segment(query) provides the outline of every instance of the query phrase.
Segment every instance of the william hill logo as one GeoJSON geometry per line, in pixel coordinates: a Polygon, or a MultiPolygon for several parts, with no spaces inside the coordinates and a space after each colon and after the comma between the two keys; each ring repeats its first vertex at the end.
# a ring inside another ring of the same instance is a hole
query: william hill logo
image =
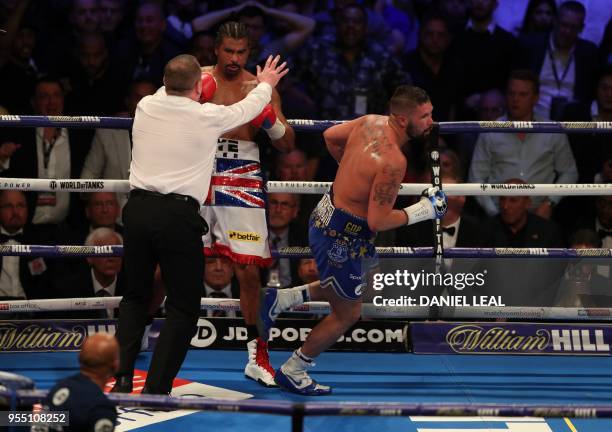
{"type": "Polygon", "coordinates": [[[254,232],[245,232],[239,231],[231,230],[227,232],[230,240],[250,242],[256,242],[256,243],[261,241],[261,236],[254,232]]]}

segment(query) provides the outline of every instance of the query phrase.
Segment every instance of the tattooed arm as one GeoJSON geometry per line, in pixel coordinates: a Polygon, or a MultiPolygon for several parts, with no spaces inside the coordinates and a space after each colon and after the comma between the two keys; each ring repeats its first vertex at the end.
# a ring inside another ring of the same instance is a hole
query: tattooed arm
{"type": "Polygon", "coordinates": [[[387,160],[382,161],[379,169],[374,179],[370,193],[370,197],[367,220],[370,229],[374,231],[383,231],[392,229],[407,224],[407,216],[404,211],[393,209],[394,204],[406,169],[406,160],[397,158],[395,159],[388,158],[387,160]]]}
{"type": "Polygon", "coordinates": [[[325,130],[323,134],[328,150],[334,159],[339,163],[343,155],[345,146],[349,136],[355,127],[359,125],[363,121],[363,117],[362,117],[341,124],[335,125],[325,130]]]}

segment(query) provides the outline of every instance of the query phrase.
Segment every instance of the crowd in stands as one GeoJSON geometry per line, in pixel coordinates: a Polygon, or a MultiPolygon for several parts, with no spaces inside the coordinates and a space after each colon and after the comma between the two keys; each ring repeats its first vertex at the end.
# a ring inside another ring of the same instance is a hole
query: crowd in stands
{"type": "MultiPolygon", "coordinates": [[[[133,116],[139,99],[154,93],[162,83],[164,64],[180,53],[192,53],[203,66],[215,64],[215,29],[228,19],[243,22],[249,28],[250,56],[247,69],[252,70],[271,53],[279,53],[289,61],[291,72],[278,87],[286,117],[344,121],[365,114],[386,114],[386,102],[398,84],[413,84],[426,90],[432,99],[435,121],[491,120],[542,121],[612,121],[612,10],[608,1],[502,0],[335,0],[258,1],[178,0],[154,1],[118,0],[0,0],[0,26],[8,33],[0,38],[0,110],[2,114],[58,116],[62,115],[133,116]]],[[[484,133],[441,136],[443,183],[612,183],[612,134],[517,134],[484,133]]],[[[612,247],[612,196],[584,197],[481,197],[450,197],[448,213],[443,220],[445,246],[504,247],[612,247]]],[[[128,179],[132,136],[129,130],[41,128],[0,128],[0,177],[128,179]]],[[[121,210],[128,196],[112,193],[23,192],[6,190],[0,192],[0,244],[121,244],[121,210]]],[[[33,298],[119,295],[122,289],[121,258],[95,258],[69,261],[5,256],[1,259],[0,298],[33,298]]],[[[320,132],[296,132],[296,150],[285,154],[273,149],[264,133],[258,139],[267,180],[332,181],[337,165],[327,152],[320,132]]],[[[319,197],[311,195],[268,194],[267,203],[272,248],[307,245],[306,222],[319,197]]],[[[262,274],[265,285],[286,287],[317,278],[312,260],[277,260],[262,274]]],[[[202,295],[236,297],[231,264],[220,257],[206,261],[207,280],[202,295]]],[[[429,221],[379,236],[380,246],[429,246],[434,242],[429,221]]],[[[405,182],[429,183],[425,143],[415,142],[406,151],[409,167],[405,182]]],[[[612,277],[604,267],[598,274],[611,289],[612,277]]],[[[112,317],[116,311],[108,310],[102,315],[112,317]]]]}

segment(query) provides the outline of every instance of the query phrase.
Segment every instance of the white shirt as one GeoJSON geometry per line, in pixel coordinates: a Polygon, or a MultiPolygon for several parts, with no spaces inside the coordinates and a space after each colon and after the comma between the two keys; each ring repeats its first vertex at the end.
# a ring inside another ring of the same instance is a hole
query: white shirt
{"type": "MultiPolygon", "coordinates": [[[[456,229],[452,237],[449,233],[443,231],[443,242],[444,248],[448,248],[455,247],[457,241],[459,228],[461,220],[460,216],[454,223],[444,227],[445,228],[449,228],[453,227],[456,229]]],[[[446,258],[444,259],[446,270],[448,271],[452,268],[453,258],[446,258]]]]}
{"type": "MultiPolygon", "coordinates": [[[[94,292],[97,296],[98,291],[104,290],[109,293],[111,297],[116,295],[115,294],[117,279],[116,275],[111,284],[105,287],[101,285],[99,281],[96,279],[93,268],[91,270],[91,275],[93,283],[94,292]]],[[[114,315],[114,309],[106,309],[108,317],[113,319],[114,315]]]]}
{"type": "MultiPolygon", "coordinates": [[[[36,128],[36,146],[38,166],[38,178],[59,179],[64,179],[71,178],[70,167],[71,163],[68,133],[66,129],[61,129],[60,134],[55,141],[49,155],[48,164],[46,168],[44,163],[43,138],[43,134],[44,128],[36,128]]],[[[69,192],[39,192],[39,198],[47,194],[50,196],[55,196],[55,205],[37,205],[33,217],[32,224],[57,224],[63,222],[67,215],[69,210],[70,199],[69,192]]]]}
{"type": "Polygon", "coordinates": [[[575,60],[574,49],[570,52],[569,56],[561,56],[556,49],[551,34],[550,45],[553,49],[552,58],[554,62],[557,73],[558,83],[553,70],[550,53],[548,47],[545,55],[544,60],[540,74],[540,92],[538,102],[534,109],[536,116],[541,117],[546,120],[550,120],[550,110],[553,97],[565,97],[569,103],[573,100],[573,96],[575,79],[575,60]]]}
{"type": "MultiPolygon", "coordinates": [[[[4,256],[2,259],[2,267],[0,277],[0,296],[17,297],[26,298],[25,292],[20,281],[20,256],[4,256]]],[[[14,240],[9,240],[3,245],[16,245],[20,244],[14,240]]],[[[2,227],[0,227],[0,233],[7,235],[10,234],[2,227]]],[[[23,234],[23,230],[20,230],[9,235],[23,234]]]]}
{"type": "Polygon", "coordinates": [[[133,125],[133,146],[129,180],[131,189],[143,189],[164,194],[175,193],[191,196],[200,203],[204,201],[209,188],[218,138],[223,134],[254,119],[271,99],[272,87],[265,83],[260,83],[244,100],[229,106],[217,105],[210,103],[202,104],[186,97],[167,95],[163,86],[153,95],[147,96],[140,101],[137,107],[133,125]]]}
{"type": "MultiPolygon", "coordinates": [[[[226,285],[223,289],[220,290],[212,288],[205,283],[205,295],[207,298],[211,298],[211,293],[216,292],[220,292],[226,295],[228,299],[233,298],[231,288],[231,283],[226,285]]],[[[226,317],[236,318],[236,311],[226,311],[226,317]]],[[[210,310],[207,310],[207,317],[212,317],[214,311],[210,310]]]]}

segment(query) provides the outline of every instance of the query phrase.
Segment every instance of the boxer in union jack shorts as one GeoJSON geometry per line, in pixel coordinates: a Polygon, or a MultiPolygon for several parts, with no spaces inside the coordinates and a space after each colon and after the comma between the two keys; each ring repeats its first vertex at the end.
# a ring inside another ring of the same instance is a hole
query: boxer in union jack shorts
{"type": "MultiPolygon", "coordinates": [[[[209,255],[216,254],[227,256],[234,262],[235,273],[240,285],[240,304],[249,335],[247,344],[249,359],[245,369],[245,375],[265,386],[276,386],[274,379],[274,370],[270,365],[267,348],[267,341],[259,337],[256,326],[261,286],[259,268],[271,264],[263,187],[259,161],[259,150],[254,138],[261,127],[267,133],[274,147],[281,151],[293,150],[295,135],[282,113],[279,94],[274,89],[270,103],[251,123],[239,127],[220,138],[209,192],[201,213],[211,229],[204,239],[205,253],[209,255]]],[[[249,55],[249,40],[247,27],[237,22],[227,22],[220,27],[215,44],[217,65],[202,68],[203,101],[224,105],[230,105],[243,99],[257,84],[256,77],[244,69],[249,55]]]]}

